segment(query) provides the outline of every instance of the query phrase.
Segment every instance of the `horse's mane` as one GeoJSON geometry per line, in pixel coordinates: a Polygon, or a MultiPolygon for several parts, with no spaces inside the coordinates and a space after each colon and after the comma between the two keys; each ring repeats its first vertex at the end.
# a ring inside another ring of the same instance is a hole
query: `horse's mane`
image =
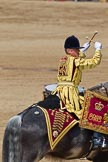
{"type": "Polygon", "coordinates": [[[42,101],[40,101],[36,104],[42,107],[50,109],[49,108],[51,109],[60,108],[60,101],[58,96],[56,95],[50,95],[42,101]]]}
{"type": "Polygon", "coordinates": [[[93,91],[97,93],[98,93],[103,96],[108,97],[108,82],[103,82],[105,83],[101,83],[88,89],[88,90],[93,91]]]}

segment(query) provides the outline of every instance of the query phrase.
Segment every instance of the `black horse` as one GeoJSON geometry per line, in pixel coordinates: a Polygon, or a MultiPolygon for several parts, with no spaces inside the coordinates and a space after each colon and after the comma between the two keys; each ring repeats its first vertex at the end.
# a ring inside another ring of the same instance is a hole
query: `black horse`
{"type": "MultiPolygon", "coordinates": [[[[45,117],[43,111],[37,106],[39,105],[43,107],[49,108],[49,107],[53,109],[59,107],[60,107],[58,97],[55,95],[50,95],[45,99],[37,103],[32,105],[22,112],[15,116],[10,119],[7,125],[4,136],[3,143],[2,162],[29,162],[40,161],[44,156],[49,155],[53,157],[58,157],[64,159],[76,159],[85,158],[94,162],[108,162],[108,151],[104,151],[100,149],[92,150],[93,145],[92,141],[93,135],[93,131],[81,128],[80,128],[78,124],[77,124],[70,130],[68,132],[55,147],[54,150],[51,150],[49,142],[47,129],[45,117]]],[[[108,82],[107,82],[91,88],[91,90],[95,90],[102,93],[108,97],[108,82]]]]}

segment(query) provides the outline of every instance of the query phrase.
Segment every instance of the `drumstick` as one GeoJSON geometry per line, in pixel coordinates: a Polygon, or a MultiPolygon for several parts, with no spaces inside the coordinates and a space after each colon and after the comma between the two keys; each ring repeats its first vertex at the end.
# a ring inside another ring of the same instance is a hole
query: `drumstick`
{"type": "MultiPolygon", "coordinates": [[[[89,38],[90,37],[86,36],[86,39],[89,40],[89,38]]],[[[91,40],[92,43],[96,43],[95,42],[91,40]]]]}
{"type": "MultiPolygon", "coordinates": [[[[88,43],[90,44],[91,42],[95,43],[92,41],[96,35],[97,34],[99,33],[96,31],[95,32],[91,38],[88,43]]],[[[88,39],[88,37],[85,38],[88,39]]]]}

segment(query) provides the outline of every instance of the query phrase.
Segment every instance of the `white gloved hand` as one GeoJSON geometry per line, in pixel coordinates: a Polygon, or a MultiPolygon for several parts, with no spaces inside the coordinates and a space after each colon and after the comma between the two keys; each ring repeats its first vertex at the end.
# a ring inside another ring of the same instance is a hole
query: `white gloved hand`
{"type": "Polygon", "coordinates": [[[95,42],[94,46],[96,50],[101,50],[102,48],[102,44],[99,42],[95,42]]]}
{"type": "Polygon", "coordinates": [[[83,47],[85,47],[80,50],[81,52],[85,52],[90,46],[90,43],[88,42],[84,44],[83,47]]]}

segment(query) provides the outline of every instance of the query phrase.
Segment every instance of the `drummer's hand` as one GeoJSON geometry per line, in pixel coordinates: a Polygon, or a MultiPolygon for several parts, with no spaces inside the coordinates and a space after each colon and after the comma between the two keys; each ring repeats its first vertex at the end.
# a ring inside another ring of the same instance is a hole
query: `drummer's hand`
{"type": "Polygon", "coordinates": [[[84,44],[82,49],[80,51],[84,53],[85,51],[86,53],[86,50],[90,47],[90,43],[88,42],[84,44]]]}
{"type": "Polygon", "coordinates": [[[95,42],[94,46],[96,50],[101,50],[102,48],[102,44],[99,42],[95,42]]]}

